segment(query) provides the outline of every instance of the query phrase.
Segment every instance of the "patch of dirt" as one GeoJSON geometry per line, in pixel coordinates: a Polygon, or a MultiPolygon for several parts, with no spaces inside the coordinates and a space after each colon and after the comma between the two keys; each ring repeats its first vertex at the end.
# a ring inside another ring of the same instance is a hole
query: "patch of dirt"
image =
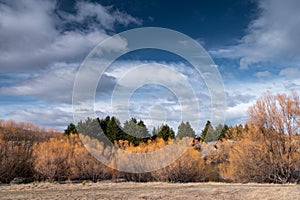
{"type": "Polygon", "coordinates": [[[220,199],[274,199],[300,199],[300,185],[296,185],[290,184],[286,185],[266,184],[237,184],[215,183],[188,183],[184,184],[176,183],[163,183],[159,182],[143,183],[121,182],[123,183],[101,182],[99,183],[87,183],[83,185],[80,183],[76,184],[72,183],[63,184],[47,183],[35,183],[16,185],[0,185],[0,199],[144,199],[148,200],[169,199],[220,199]]]}

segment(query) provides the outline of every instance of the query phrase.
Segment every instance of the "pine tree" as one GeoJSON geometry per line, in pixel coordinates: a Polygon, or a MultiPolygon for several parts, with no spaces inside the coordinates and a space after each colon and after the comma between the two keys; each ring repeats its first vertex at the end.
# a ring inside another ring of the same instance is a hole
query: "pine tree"
{"type": "Polygon", "coordinates": [[[150,138],[147,127],[141,119],[139,122],[134,118],[133,117],[130,121],[125,121],[123,130],[125,134],[126,134],[125,139],[136,146],[142,141],[146,142],[146,140],[150,138]]]}
{"type": "Polygon", "coordinates": [[[65,128],[64,134],[67,135],[74,134],[78,134],[78,132],[75,125],[72,123],[70,123],[67,128],[66,130],[65,128]]]}
{"type": "Polygon", "coordinates": [[[87,135],[90,137],[95,138],[101,141],[103,141],[105,136],[104,134],[106,130],[106,126],[104,129],[99,125],[100,121],[102,124],[103,120],[99,120],[98,118],[96,119],[88,118],[84,121],[80,121],[77,125],[77,128],[78,132],[82,134],[87,135]]]}
{"type": "Polygon", "coordinates": [[[206,141],[207,134],[213,130],[213,128],[210,121],[208,120],[203,131],[202,130],[201,139],[202,141],[206,141]]]}
{"type": "Polygon", "coordinates": [[[190,122],[183,123],[185,122],[181,122],[181,123],[178,127],[178,132],[176,137],[180,139],[182,139],[184,137],[190,137],[194,138],[195,136],[195,131],[194,131],[189,123],[190,122]]]}
{"type": "Polygon", "coordinates": [[[163,138],[165,140],[163,141],[167,141],[170,139],[168,138],[173,139],[174,139],[175,135],[175,133],[172,128],[171,128],[166,124],[165,124],[161,126],[158,132],[157,137],[163,138]]]}
{"type": "Polygon", "coordinates": [[[113,143],[118,140],[125,139],[125,135],[122,129],[121,128],[119,120],[115,117],[113,115],[107,124],[106,131],[106,135],[111,142],[113,143]]]}

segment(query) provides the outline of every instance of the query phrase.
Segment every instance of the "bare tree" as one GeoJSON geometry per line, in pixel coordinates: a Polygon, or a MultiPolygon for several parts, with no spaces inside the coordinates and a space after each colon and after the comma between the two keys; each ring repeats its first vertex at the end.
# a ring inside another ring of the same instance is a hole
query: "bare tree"
{"type": "Polygon", "coordinates": [[[294,92],[290,95],[281,94],[273,95],[269,91],[256,101],[258,102],[249,108],[249,112],[250,118],[247,123],[250,129],[244,130],[242,139],[236,143],[230,154],[230,163],[228,168],[232,176],[231,178],[236,181],[242,181],[271,182],[280,183],[295,182],[299,181],[299,177],[297,177],[297,171],[299,171],[300,163],[300,154],[299,149],[300,139],[298,133],[300,127],[300,123],[299,119],[300,115],[299,99],[298,94],[294,92]]]}

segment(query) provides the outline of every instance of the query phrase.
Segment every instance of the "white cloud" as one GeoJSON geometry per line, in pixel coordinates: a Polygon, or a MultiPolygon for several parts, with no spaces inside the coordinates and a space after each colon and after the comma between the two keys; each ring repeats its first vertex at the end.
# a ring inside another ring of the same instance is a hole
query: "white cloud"
{"type": "Polygon", "coordinates": [[[261,72],[257,72],[253,75],[259,78],[262,78],[271,76],[271,73],[268,71],[259,71],[261,72]]]}
{"type": "Polygon", "coordinates": [[[299,47],[300,41],[299,34],[300,36],[300,14],[299,10],[300,6],[300,1],[296,0],[289,0],[285,1],[277,0],[263,0],[258,2],[258,6],[259,12],[258,17],[249,24],[246,34],[239,42],[239,44],[211,52],[213,55],[227,58],[240,59],[240,69],[248,69],[248,66],[255,63],[264,62],[271,62],[278,61],[288,63],[294,61],[299,61],[300,55],[300,51],[299,47]]]}
{"type": "MultiPolygon", "coordinates": [[[[110,7],[104,7],[100,4],[81,1],[76,4],[76,14],[68,14],[63,12],[57,8],[56,1],[44,0],[46,1],[36,0],[22,0],[18,1],[8,1],[0,2],[0,25],[1,29],[0,34],[0,72],[24,72],[48,67],[56,62],[80,62],[97,43],[110,36],[106,31],[112,31],[116,24],[127,25],[131,23],[136,24],[141,24],[141,21],[125,13],[115,10],[110,7]],[[75,27],[66,31],[65,26],[75,27]],[[83,24],[88,27],[83,28],[83,24]],[[56,13],[60,13],[59,17],[56,13]]],[[[119,48],[117,44],[114,48],[119,48]]]]}
{"type": "Polygon", "coordinates": [[[243,103],[237,104],[237,105],[233,107],[229,107],[226,112],[226,123],[229,125],[233,125],[233,126],[240,123],[242,124],[246,122],[246,121],[249,117],[247,111],[249,107],[254,103],[252,102],[246,102],[248,103],[243,103]]]}
{"type": "Polygon", "coordinates": [[[71,106],[68,106],[64,107],[56,107],[38,108],[34,108],[18,110],[14,112],[8,114],[3,117],[4,120],[8,120],[13,119],[14,121],[21,122],[30,122],[36,124],[43,127],[50,128],[54,127],[57,128],[62,131],[66,128],[67,125],[73,121],[73,116],[71,110],[71,106]]]}
{"type": "Polygon", "coordinates": [[[121,24],[126,26],[131,23],[141,25],[142,21],[139,19],[132,17],[132,16],[118,10],[113,11],[112,6],[105,7],[100,4],[96,3],[80,1],[76,3],[76,7],[77,13],[75,14],[61,13],[62,16],[69,21],[80,23],[85,23],[85,25],[89,25],[92,29],[93,28],[99,29],[99,25],[102,29],[107,30],[113,30],[115,24],[121,24]],[[91,23],[87,20],[93,18],[96,18],[97,20],[91,23]]]}
{"type": "Polygon", "coordinates": [[[30,96],[45,100],[48,102],[71,103],[71,98],[73,85],[77,68],[77,65],[68,65],[61,63],[56,65],[49,69],[43,70],[37,73],[22,81],[9,86],[0,87],[0,95],[25,96],[30,96]]]}
{"type": "Polygon", "coordinates": [[[283,76],[289,78],[299,78],[300,76],[300,70],[296,68],[284,68],[286,69],[282,69],[279,73],[280,76],[283,76]]]}
{"type": "MultiPolygon", "coordinates": [[[[73,87],[79,64],[56,63],[55,65],[50,68],[43,70],[39,71],[33,75],[19,82],[6,86],[0,86],[0,95],[23,96],[28,96],[35,97],[38,99],[43,100],[47,103],[66,103],[71,104],[72,98],[73,87]]],[[[101,80],[100,79],[98,91],[100,94],[108,92],[112,90],[115,84],[115,78],[111,77],[104,74],[101,80]]],[[[90,77],[85,77],[87,81],[90,77]]],[[[85,85],[85,82],[81,83],[85,85]]]]}
{"type": "Polygon", "coordinates": [[[226,83],[227,101],[228,104],[226,116],[226,123],[232,124],[244,122],[247,118],[247,112],[248,106],[255,102],[256,99],[268,90],[274,94],[279,93],[289,93],[291,90],[300,91],[300,72],[299,68],[300,54],[299,43],[300,45],[300,14],[299,10],[300,6],[300,1],[294,0],[281,1],[279,0],[262,0],[257,2],[258,10],[256,18],[252,20],[245,31],[245,35],[234,45],[210,51],[216,57],[239,60],[239,69],[246,70],[253,66],[254,76],[261,78],[255,81],[244,79],[245,75],[241,74],[241,78],[233,82],[232,78],[226,83]],[[265,64],[269,67],[266,71],[259,70],[261,63],[265,64]],[[294,66],[291,68],[282,68],[286,66],[294,66]]]}

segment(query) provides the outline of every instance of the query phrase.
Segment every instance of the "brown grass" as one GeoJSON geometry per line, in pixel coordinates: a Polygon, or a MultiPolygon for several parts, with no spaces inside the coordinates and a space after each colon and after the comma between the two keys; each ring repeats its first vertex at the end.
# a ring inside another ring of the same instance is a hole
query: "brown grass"
{"type": "Polygon", "coordinates": [[[0,199],[187,199],[258,199],[300,199],[300,186],[292,184],[285,185],[267,184],[236,184],[214,183],[194,183],[178,184],[157,182],[147,183],[134,183],[130,182],[122,183],[103,182],[99,183],[86,183],[85,185],[72,183],[68,184],[42,183],[35,183],[20,185],[0,185],[0,199]]]}

